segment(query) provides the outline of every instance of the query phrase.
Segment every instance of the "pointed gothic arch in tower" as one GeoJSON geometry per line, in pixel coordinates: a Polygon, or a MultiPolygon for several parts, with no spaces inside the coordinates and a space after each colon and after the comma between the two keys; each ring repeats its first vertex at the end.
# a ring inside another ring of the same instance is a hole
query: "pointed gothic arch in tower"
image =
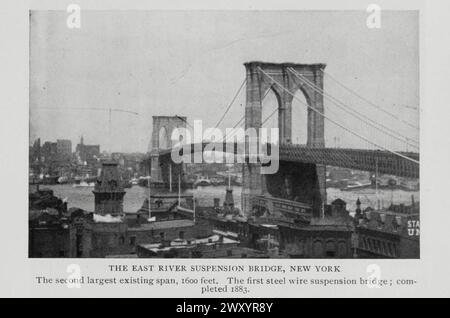
{"type": "MultiPolygon", "coordinates": [[[[278,123],[280,143],[292,143],[292,128],[296,123],[296,118],[293,118],[292,106],[294,98],[299,90],[304,94],[307,105],[302,105],[307,108],[307,119],[306,124],[307,128],[306,145],[311,148],[321,148],[325,147],[324,132],[324,117],[319,114],[324,114],[324,97],[305,83],[311,83],[323,90],[323,71],[325,64],[268,63],[262,62],[250,62],[245,64],[247,85],[246,90],[245,129],[254,128],[258,131],[263,126],[262,109],[264,97],[268,90],[273,90],[278,97],[278,123]]],[[[256,163],[244,163],[243,176],[242,205],[244,211],[252,211],[252,201],[267,190],[265,176],[261,174],[260,164],[256,163]]],[[[325,166],[315,165],[315,176],[318,186],[318,193],[314,195],[314,201],[324,203],[326,202],[325,174],[325,166]]],[[[316,205],[316,211],[322,208],[316,205]]]]}
{"type": "Polygon", "coordinates": [[[160,151],[167,149],[172,148],[172,132],[178,128],[186,128],[186,117],[176,116],[153,116],[153,126],[151,139],[150,160],[150,175],[154,181],[163,182],[167,183],[170,179],[169,175],[169,171],[174,174],[176,169],[171,169],[166,162],[164,166],[160,161],[160,151]]]}

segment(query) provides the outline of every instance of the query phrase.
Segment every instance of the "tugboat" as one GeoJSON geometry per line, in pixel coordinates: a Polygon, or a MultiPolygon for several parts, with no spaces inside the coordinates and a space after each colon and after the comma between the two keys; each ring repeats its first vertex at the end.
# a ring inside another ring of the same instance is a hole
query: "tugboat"
{"type": "Polygon", "coordinates": [[[195,188],[199,186],[208,186],[212,185],[212,183],[209,179],[204,177],[201,177],[195,181],[193,185],[194,187],[195,188]]]}

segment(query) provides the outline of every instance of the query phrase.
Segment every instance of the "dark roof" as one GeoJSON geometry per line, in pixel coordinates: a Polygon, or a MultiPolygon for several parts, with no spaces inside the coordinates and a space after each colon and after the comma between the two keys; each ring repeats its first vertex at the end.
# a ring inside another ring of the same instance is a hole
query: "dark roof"
{"type": "Polygon", "coordinates": [[[339,198],[338,198],[331,203],[333,205],[338,205],[336,204],[342,205],[346,205],[346,202],[343,200],[339,198]]]}
{"type": "Polygon", "coordinates": [[[177,220],[160,221],[154,222],[141,224],[139,227],[131,228],[129,228],[129,231],[134,231],[151,230],[164,229],[173,228],[190,227],[195,225],[195,223],[191,220],[183,219],[179,219],[177,220]]]}

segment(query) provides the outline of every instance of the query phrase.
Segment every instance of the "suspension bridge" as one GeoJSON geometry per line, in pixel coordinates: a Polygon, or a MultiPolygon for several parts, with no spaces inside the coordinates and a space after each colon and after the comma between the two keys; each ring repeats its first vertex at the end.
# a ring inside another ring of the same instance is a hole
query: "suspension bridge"
{"type": "MultiPolygon", "coordinates": [[[[411,178],[419,178],[419,168],[420,164],[418,135],[419,129],[417,124],[385,107],[371,101],[341,82],[337,78],[325,72],[326,64],[305,64],[250,62],[244,64],[246,72],[245,78],[214,126],[219,128],[231,111],[236,101],[245,88],[245,112],[221,140],[215,141],[217,148],[236,154],[240,144],[246,144],[246,140],[237,140],[235,131],[241,128],[253,128],[257,130],[272,120],[272,125],[279,129],[279,151],[280,169],[275,175],[261,175],[261,163],[243,162],[243,181],[242,206],[245,211],[251,211],[255,203],[286,193],[284,197],[309,203],[314,213],[320,213],[320,208],[326,200],[326,166],[335,166],[411,178]],[[295,144],[293,137],[293,128],[299,125],[293,113],[293,102],[304,109],[306,113],[306,144],[295,144]],[[324,88],[325,78],[350,97],[344,100],[337,97],[324,88]],[[342,147],[330,146],[324,130],[330,131],[332,136],[348,142],[350,146],[342,147]],[[266,118],[262,118],[266,107],[265,99],[269,93],[275,96],[275,107],[266,118]],[[276,114],[277,118],[274,125],[272,118],[276,114]]],[[[156,116],[153,123],[152,150],[150,156],[151,174],[154,179],[168,182],[172,173],[180,173],[180,169],[172,169],[173,162],[170,155],[173,150],[171,142],[168,138],[174,128],[186,128],[187,118],[177,116],[160,118],[156,116]],[[161,130],[165,130],[163,148],[160,140],[161,130]]],[[[200,144],[192,144],[186,149],[193,154],[197,151],[203,151],[210,142],[205,141],[200,144]]]]}

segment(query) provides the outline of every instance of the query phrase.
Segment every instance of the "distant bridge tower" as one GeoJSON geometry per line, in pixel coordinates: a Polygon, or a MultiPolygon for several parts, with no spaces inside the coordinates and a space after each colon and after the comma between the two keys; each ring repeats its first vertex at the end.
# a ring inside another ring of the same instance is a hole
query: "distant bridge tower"
{"type": "Polygon", "coordinates": [[[150,174],[153,180],[159,182],[169,182],[169,177],[168,173],[172,172],[172,182],[176,182],[177,175],[175,175],[175,169],[170,169],[173,167],[167,167],[163,165],[174,165],[171,160],[164,162],[160,162],[160,151],[172,148],[172,142],[171,137],[174,130],[178,128],[186,128],[187,117],[177,116],[153,116],[153,127],[151,139],[150,160],[151,170],[150,174]]]}
{"type": "MultiPolygon", "coordinates": [[[[298,90],[303,93],[309,106],[323,113],[324,109],[323,96],[304,83],[288,69],[293,69],[323,90],[323,74],[321,70],[325,69],[325,64],[305,64],[250,62],[245,64],[247,83],[246,92],[245,129],[252,127],[258,129],[262,126],[262,100],[268,90],[272,90],[277,97],[278,105],[278,123],[280,143],[290,143],[292,136],[292,125],[295,125],[295,118],[292,118],[292,105],[293,97],[298,90]]],[[[252,199],[267,192],[265,177],[260,172],[260,164],[250,163],[244,165],[243,174],[242,207],[248,214],[252,208],[252,199]]],[[[324,135],[324,118],[309,108],[307,114],[307,147],[316,148],[321,148],[325,146],[324,135]]],[[[320,190],[321,203],[326,202],[325,167],[317,165],[316,170],[318,186],[320,190]]]]}

